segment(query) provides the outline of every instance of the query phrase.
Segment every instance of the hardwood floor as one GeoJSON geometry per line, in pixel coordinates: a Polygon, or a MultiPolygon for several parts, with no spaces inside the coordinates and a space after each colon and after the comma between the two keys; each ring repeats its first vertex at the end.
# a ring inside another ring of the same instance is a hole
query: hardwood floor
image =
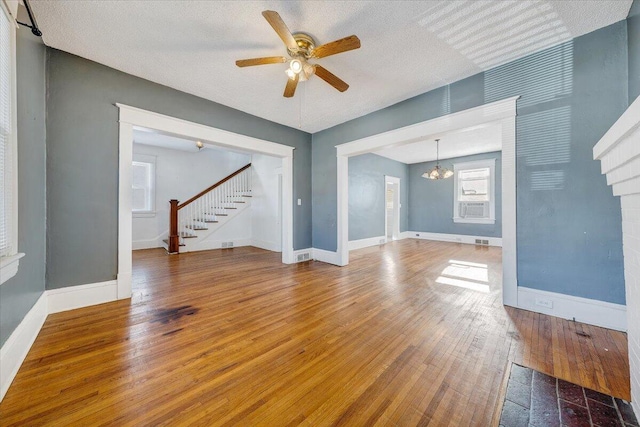
{"type": "Polygon", "coordinates": [[[129,300],[50,315],[0,407],[1,426],[25,425],[133,426],[148,425],[309,425],[413,425],[490,426],[497,418],[506,374],[512,361],[617,397],[629,399],[629,375],[626,334],[501,306],[501,249],[421,240],[405,240],[352,252],[350,266],[340,268],[316,261],[288,266],[280,264],[280,255],[249,247],[167,256],[161,249],[134,252],[134,296],[129,300]]]}

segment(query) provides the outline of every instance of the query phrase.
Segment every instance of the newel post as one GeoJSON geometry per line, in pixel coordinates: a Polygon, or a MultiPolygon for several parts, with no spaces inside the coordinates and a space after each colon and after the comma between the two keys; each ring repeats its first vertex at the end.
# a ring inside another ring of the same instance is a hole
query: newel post
{"type": "Polygon", "coordinates": [[[169,236],[168,253],[179,253],[179,246],[178,223],[178,200],[173,199],[169,201],[170,205],[170,219],[169,236]]]}

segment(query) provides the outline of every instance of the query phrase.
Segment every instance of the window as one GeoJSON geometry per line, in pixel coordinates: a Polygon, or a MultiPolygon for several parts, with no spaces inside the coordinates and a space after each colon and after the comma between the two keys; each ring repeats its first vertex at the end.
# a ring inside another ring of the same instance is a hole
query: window
{"type": "Polygon", "coordinates": [[[15,27],[12,19],[5,9],[3,3],[0,13],[0,285],[16,274],[18,270],[19,260],[24,254],[18,253],[18,239],[17,154],[15,79],[15,27]]]}
{"type": "Polygon", "coordinates": [[[155,215],[155,168],[156,160],[154,156],[134,154],[132,184],[132,193],[133,197],[132,204],[132,209],[134,216],[151,216],[155,215]]]}
{"type": "Polygon", "coordinates": [[[453,218],[454,222],[459,223],[495,224],[495,159],[490,159],[474,162],[454,164],[454,213],[453,218]]]}

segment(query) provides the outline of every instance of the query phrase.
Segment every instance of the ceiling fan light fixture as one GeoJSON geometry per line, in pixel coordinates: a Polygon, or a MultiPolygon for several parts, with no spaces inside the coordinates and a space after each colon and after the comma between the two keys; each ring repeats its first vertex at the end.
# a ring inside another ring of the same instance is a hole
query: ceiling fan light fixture
{"type": "Polygon", "coordinates": [[[303,69],[303,64],[301,60],[296,58],[290,61],[289,70],[295,74],[299,74],[303,69]]]}

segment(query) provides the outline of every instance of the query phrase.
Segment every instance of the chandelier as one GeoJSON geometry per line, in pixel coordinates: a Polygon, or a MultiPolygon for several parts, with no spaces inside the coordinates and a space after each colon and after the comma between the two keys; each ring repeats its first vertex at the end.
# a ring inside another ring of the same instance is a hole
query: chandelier
{"type": "Polygon", "coordinates": [[[422,177],[428,179],[436,180],[449,178],[449,177],[453,176],[453,171],[442,167],[439,164],[439,139],[436,139],[436,147],[437,153],[436,162],[436,166],[432,169],[422,174],[422,177]]]}

